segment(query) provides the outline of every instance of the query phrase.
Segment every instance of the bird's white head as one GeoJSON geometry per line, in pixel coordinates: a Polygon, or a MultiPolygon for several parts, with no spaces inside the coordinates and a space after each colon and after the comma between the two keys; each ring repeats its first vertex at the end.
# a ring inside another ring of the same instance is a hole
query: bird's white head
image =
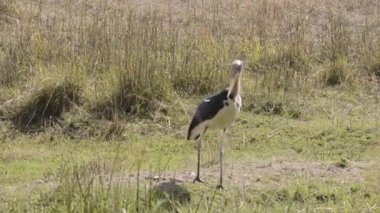
{"type": "Polygon", "coordinates": [[[232,73],[234,77],[236,74],[240,74],[242,72],[243,68],[243,62],[240,60],[234,60],[232,64],[232,73]]]}

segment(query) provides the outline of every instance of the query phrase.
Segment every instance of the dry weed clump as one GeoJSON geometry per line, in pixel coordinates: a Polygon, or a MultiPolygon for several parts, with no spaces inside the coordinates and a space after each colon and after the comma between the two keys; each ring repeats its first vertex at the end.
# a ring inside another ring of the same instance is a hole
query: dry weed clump
{"type": "Polygon", "coordinates": [[[372,73],[376,76],[380,78],[380,62],[378,63],[376,63],[372,65],[371,69],[371,73],[372,73]]]}
{"type": "Polygon", "coordinates": [[[378,77],[379,79],[380,77],[380,53],[378,53],[376,57],[372,60],[371,65],[369,67],[369,73],[374,75],[378,77]]]}
{"type": "MultiPolygon", "coordinates": [[[[159,109],[162,103],[169,103],[172,95],[172,86],[169,78],[154,72],[148,72],[142,69],[138,72],[134,72],[129,70],[122,70],[119,68],[114,68],[102,76],[101,84],[97,88],[98,92],[90,91],[88,92],[89,100],[88,108],[90,112],[98,118],[102,118],[110,120],[117,119],[121,116],[128,115],[146,116],[153,114],[159,109]]],[[[149,66],[145,64],[145,65],[149,70],[149,66]]]]}
{"type": "Polygon", "coordinates": [[[3,2],[0,2],[0,26],[1,26],[6,23],[11,23],[15,21],[17,19],[14,19],[15,11],[11,4],[3,2]]]}
{"type": "Polygon", "coordinates": [[[67,79],[63,79],[58,81],[51,81],[41,82],[40,86],[36,88],[32,88],[13,101],[10,117],[18,127],[24,128],[37,127],[51,122],[60,117],[63,112],[70,109],[75,104],[79,104],[81,97],[81,88],[76,82],[70,81],[67,79]]]}
{"type": "Polygon", "coordinates": [[[322,71],[321,76],[321,81],[322,85],[331,86],[337,86],[343,83],[352,83],[355,79],[352,69],[345,58],[340,58],[335,61],[334,61],[326,68],[322,71]]]}
{"type": "MultiPolygon", "coordinates": [[[[142,87],[133,88],[133,82],[129,79],[123,79],[115,87],[112,95],[114,108],[120,113],[135,114],[144,114],[154,109],[154,101],[164,97],[155,96],[156,91],[159,95],[159,92],[152,88],[140,88],[142,87]]],[[[161,90],[158,85],[149,85],[154,87],[158,86],[157,90],[161,90]]]]}

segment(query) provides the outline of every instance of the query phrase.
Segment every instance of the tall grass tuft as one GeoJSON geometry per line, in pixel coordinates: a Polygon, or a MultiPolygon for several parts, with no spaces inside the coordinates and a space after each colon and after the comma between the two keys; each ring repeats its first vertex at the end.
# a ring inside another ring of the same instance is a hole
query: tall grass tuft
{"type": "Polygon", "coordinates": [[[50,125],[60,118],[63,112],[67,111],[74,106],[80,104],[82,100],[83,83],[77,78],[78,76],[73,77],[69,75],[60,73],[56,71],[47,69],[36,74],[31,80],[31,84],[26,86],[19,96],[7,102],[6,107],[10,117],[18,127],[25,130],[46,125],[50,125]],[[46,77],[50,74],[50,78],[46,77]]]}
{"type": "Polygon", "coordinates": [[[376,54],[375,55],[372,60],[372,61],[369,66],[369,73],[374,75],[380,78],[380,53],[376,54]]]}
{"type": "Polygon", "coordinates": [[[345,82],[348,82],[352,81],[354,77],[352,73],[354,71],[350,70],[352,69],[348,64],[347,59],[343,58],[338,58],[338,59],[334,61],[326,68],[322,74],[321,78],[322,80],[322,84],[328,86],[336,86],[341,84],[345,82]]]}

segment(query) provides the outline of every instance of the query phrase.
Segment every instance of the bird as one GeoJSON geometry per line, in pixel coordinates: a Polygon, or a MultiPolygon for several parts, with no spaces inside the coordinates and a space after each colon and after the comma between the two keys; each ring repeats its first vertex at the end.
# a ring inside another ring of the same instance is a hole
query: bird
{"type": "Polygon", "coordinates": [[[221,130],[222,138],[220,141],[220,174],[219,183],[217,186],[218,189],[223,189],[223,166],[224,144],[227,129],[232,125],[238,114],[241,110],[242,105],[241,90],[241,75],[243,71],[243,62],[237,59],[232,62],[232,74],[229,87],[210,97],[204,100],[199,104],[188,128],[187,140],[197,140],[197,173],[193,183],[198,182],[203,182],[200,177],[200,151],[203,137],[208,130],[221,130]]]}

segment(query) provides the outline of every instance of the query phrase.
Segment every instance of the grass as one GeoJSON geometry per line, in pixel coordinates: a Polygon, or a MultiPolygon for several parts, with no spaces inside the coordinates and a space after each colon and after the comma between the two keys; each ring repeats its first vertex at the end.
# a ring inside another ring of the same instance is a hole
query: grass
{"type": "MultiPolygon", "coordinates": [[[[110,209],[134,211],[138,208],[142,211],[160,211],[176,208],[183,212],[224,209],[230,211],[252,211],[315,210],[320,209],[340,211],[377,209],[379,198],[377,180],[379,175],[377,166],[379,147],[378,119],[371,116],[377,109],[368,96],[365,100],[367,108],[362,108],[361,104],[342,99],[350,97],[344,96],[333,102],[323,102],[323,97],[316,97],[306,102],[311,103],[317,100],[320,105],[301,109],[301,117],[296,119],[285,113],[276,115],[249,111],[243,112],[229,136],[230,140],[227,144],[226,163],[228,170],[232,172],[232,179],[227,178],[227,189],[223,192],[215,191],[213,185],[217,178],[208,178],[210,185],[194,184],[190,183],[180,184],[172,193],[179,194],[189,192],[191,197],[190,201],[178,201],[180,196],[158,195],[154,193],[154,188],[157,183],[144,179],[152,175],[157,175],[177,171],[179,179],[194,170],[196,157],[195,152],[195,144],[184,140],[185,131],[173,135],[173,131],[186,124],[188,119],[186,115],[178,116],[166,130],[161,130],[162,121],[153,126],[149,120],[140,120],[125,126],[119,136],[107,141],[101,136],[74,140],[67,135],[56,134],[54,128],[34,136],[17,136],[15,140],[6,139],[0,145],[2,152],[1,166],[4,174],[0,180],[1,189],[2,208],[18,211],[25,209],[36,211],[106,211],[110,209]],[[250,168],[278,162],[312,162],[320,162],[341,169],[355,170],[360,162],[368,163],[360,173],[346,175],[358,175],[365,180],[353,179],[343,179],[333,176],[323,178],[306,173],[302,175],[284,170],[280,178],[271,173],[247,185],[242,182],[232,182],[242,174],[239,168],[248,164],[250,168]],[[338,107],[337,103],[352,105],[350,120],[346,120],[346,109],[338,107]],[[316,114],[310,118],[302,116],[310,111],[316,114]],[[328,112],[323,114],[319,111],[336,111],[332,115],[328,112]],[[136,182],[137,174],[141,175],[140,183],[136,182]],[[140,191],[136,202],[136,190],[140,191]],[[374,167],[370,166],[370,162],[375,162],[374,167]]],[[[202,171],[207,172],[217,168],[218,160],[216,133],[212,133],[206,137],[206,143],[202,152],[202,171]]],[[[327,101],[337,93],[332,89],[324,95],[327,101]]]]}
{"type": "Polygon", "coordinates": [[[0,3],[0,212],[11,212],[163,212],[167,211],[188,212],[293,212],[300,211],[375,212],[379,210],[380,147],[379,98],[379,2],[374,0],[363,2],[352,0],[341,2],[327,0],[317,5],[311,1],[231,1],[127,1],[34,1],[16,0],[0,3]],[[228,135],[229,141],[226,145],[226,191],[215,191],[219,158],[216,132],[208,134],[202,152],[202,171],[207,184],[191,184],[196,159],[194,143],[185,141],[186,129],[197,103],[204,98],[227,86],[231,61],[238,58],[246,63],[243,78],[243,111],[228,135]]]}

